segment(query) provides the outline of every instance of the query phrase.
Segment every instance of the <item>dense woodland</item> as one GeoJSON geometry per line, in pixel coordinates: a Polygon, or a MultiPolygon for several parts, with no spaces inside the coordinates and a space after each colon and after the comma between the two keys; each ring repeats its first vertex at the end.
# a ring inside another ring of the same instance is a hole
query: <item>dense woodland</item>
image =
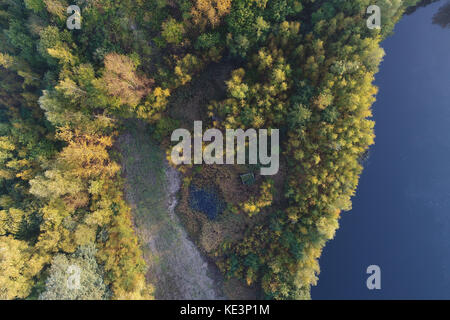
{"type": "Polygon", "coordinates": [[[284,202],[272,207],[271,180],[260,182],[261,194],[232,209],[238,215],[257,216],[262,208],[269,213],[248,229],[242,241],[224,241],[215,253],[217,264],[227,277],[236,277],[261,287],[261,299],[308,299],[310,286],[316,284],[319,272],[318,259],[326,242],[334,237],[341,211],[349,210],[362,168],[361,160],[374,139],[371,109],[377,90],[372,81],[384,54],[379,42],[390,34],[406,8],[415,4],[416,0],[110,0],[0,0],[0,299],[148,299],[153,297],[153,286],[145,280],[146,266],[133,226],[131,209],[124,200],[120,162],[114,153],[114,144],[123,127],[124,119],[139,118],[153,126],[160,140],[167,139],[176,123],[170,116],[169,102],[172,94],[192,81],[212,64],[229,63],[233,68],[226,83],[226,98],[211,102],[205,114],[210,128],[280,128],[286,175],[282,191],[284,202]],[[83,267],[82,290],[68,290],[65,285],[65,272],[72,263],[83,267]],[[78,4],[82,11],[82,30],[67,30],[67,6],[78,4]],[[367,6],[378,4],[382,11],[382,30],[367,28],[367,6]]]}

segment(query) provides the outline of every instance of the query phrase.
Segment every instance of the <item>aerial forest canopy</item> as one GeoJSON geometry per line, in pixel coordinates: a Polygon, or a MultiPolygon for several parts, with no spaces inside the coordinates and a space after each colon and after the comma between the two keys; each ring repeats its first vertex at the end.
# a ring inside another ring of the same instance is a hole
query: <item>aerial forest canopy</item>
{"type": "Polygon", "coordinates": [[[247,216],[252,222],[239,242],[226,239],[211,254],[225,277],[235,277],[260,287],[260,299],[308,299],[311,285],[317,284],[319,269],[318,259],[326,242],[334,237],[341,211],[349,210],[363,168],[361,160],[375,138],[370,110],[378,90],[372,82],[385,53],[379,43],[393,31],[394,26],[408,7],[417,4],[417,0],[75,0],[0,0],[0,299],[149,299],[153,297],[153,286],[145,277],[147,267],[139,240],[133,228],[131,208],[124,199],[120,163],[114,145],[127,119],[140,119],[155,128],[154,137],[165,145],[178,120],[171,117],[171,97],[204,73],[211,65],[226,64],[232,67],[224,84],[226,95],[220,99],[212,98],[202,116],[209,128],[280,128],[282,157],[286,174],[281,189],[282,201],[272,204],[273,182],[269,179],[259,182],[260,194],[233,208],[234,214],[247,216]],[[63,284],[67,267],[73,264],[83,267],[82,290],[70,291],[63,284]],[[68,5],[81,7],[81,29],[69,30],[66,25],[68,5]],[[381,29],[368,29],[367,7],[375,4],[381,8],[381,29]]]}

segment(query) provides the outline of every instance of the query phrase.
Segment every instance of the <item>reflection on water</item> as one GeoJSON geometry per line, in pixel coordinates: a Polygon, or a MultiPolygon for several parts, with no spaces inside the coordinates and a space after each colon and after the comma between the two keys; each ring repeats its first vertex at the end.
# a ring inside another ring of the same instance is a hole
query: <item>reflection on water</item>
{"type": "Polygon", "coordinates": [[[450,29],[450,2],[447,3],[447,4],[441,7],[438,11],[433,17],[433,23],[439,25],[444,28],[449,27],[450,29]]]}

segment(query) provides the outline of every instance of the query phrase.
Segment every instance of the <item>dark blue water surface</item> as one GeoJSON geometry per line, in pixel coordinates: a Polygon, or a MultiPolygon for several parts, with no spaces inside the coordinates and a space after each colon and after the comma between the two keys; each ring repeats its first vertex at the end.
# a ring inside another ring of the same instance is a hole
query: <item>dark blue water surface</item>
{"type": "Polygon", "coordinates": [[[189,203],[192,209],[203,213],[211,220],[215,220],[218,216],[224,209],[224,203],[219,197],[216,192],[203,189],[197,187],[192,184],[189,189],[189,203]]]}
{"type": "Polygon", "coordinates": [[[312,289],[312,299],[411,299],[450,298],[450,30],[432,24],[432,17],[445,2],[442,1],[419,10],[411,16],[405,16],[395,29],[395,34],[382,43],[387,54],[376,77],[376,84],[379,88],[377,100],[373,107],[376,124],[376,143],[366,164],[356,196],[353,200],[353,210],[343,214],[335,239],[327,244],[320,262],[322,269],[318,286],[312,289]],[[366,286],[366,268],[372,264],[381,266],[381,290],[368,290],[366,286]]]}

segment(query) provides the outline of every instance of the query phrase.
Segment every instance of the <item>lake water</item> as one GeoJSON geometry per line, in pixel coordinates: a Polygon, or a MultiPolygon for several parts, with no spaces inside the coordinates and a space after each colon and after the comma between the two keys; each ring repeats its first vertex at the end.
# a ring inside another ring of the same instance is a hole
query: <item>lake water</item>
{"type": "Polygon", "coordinates": [[[446,1],[442,1],[419,10],[410,16],[406,16],[398,24],[393,35],[383,42],[386,56],[376,77],[376,84],[379,88],[377,100],[373,107],[376,124],[376,144],[372,148],[353,203],[353,210],[342,214],[341,225],[334,240],[327,244],[320,262],[322,269],[318,286],[312,289],[312,299],[429,299],[450,298],[450,28],[444,29],[432,23],[432,17],[446,1]],[[378,265],[381,269],[381,290],[368,290],[366,286],[366,270],[369,265],[378,265]]]}

